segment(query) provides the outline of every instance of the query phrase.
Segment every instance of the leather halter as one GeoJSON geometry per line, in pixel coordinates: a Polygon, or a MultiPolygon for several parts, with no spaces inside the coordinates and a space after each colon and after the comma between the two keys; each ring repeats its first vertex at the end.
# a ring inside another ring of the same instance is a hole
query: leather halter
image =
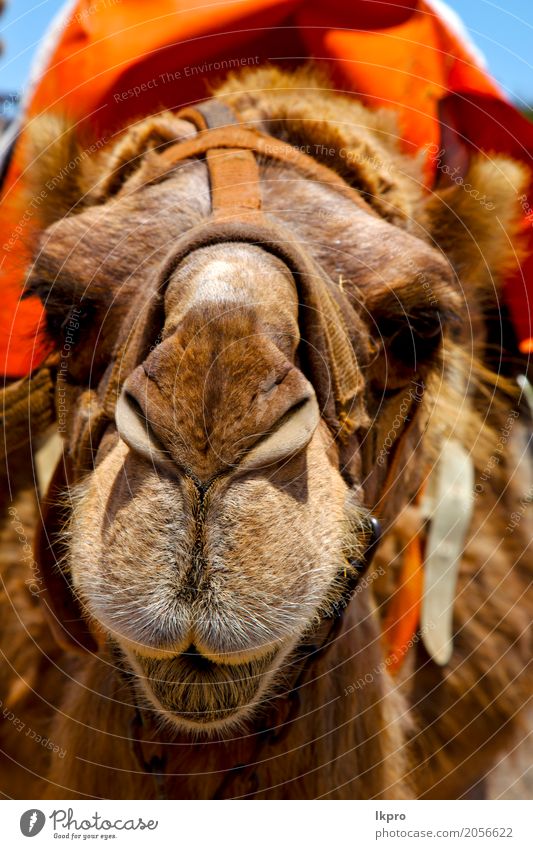
{"type": "Polygon", "coordinates": [[[260,212],[261,221],[266,221],[262,209],[261,186],[257,156],[291,166],[305,177],[328,186],[368,213],[377,215],[356,190],[349,186],[341,176],[291,145],[255,129],[243,126],[232,109],[220,101],[210,100],[191,108],[187,108],[177,113],[177,117],[188,121],[196,127],[198,135],[173,144],[160,154],[160,160],[171,168],[185,159],[205,156],[209,174],[212,205],[212,219],[245,218],[251,217],[258,224],[259,218],[251,212],[260,212]]]}
{"type": "MultiPolygon", "coordinates": [[[[360,422],[355,414],[364,388],[364,381],[358,366],[348,328],[353,314],[344,294],[326,278],[322,269],[303,252],[288,230],[276,224],[262,208],[261,185],[257,155],[293,166],[302,175],[328,186],[368,213],[374,214],[357,192],[338,175],[290,145],[240,124],[235,114],[223,103],[213,100],[178,112],[177,116],[194,124],[198,134],[172,144],[158,154],[160,160],[171,172],[179,163],[192,158],[204,158],[208,170],[212,207],[211,218],[184,234],[173,247],[161,273],[149,312],[148,324],[155,321],[154,313],[161,307],[161,300],[171,275],[180,263],[197,249],[222,242],[240,242],[257,245],[281,259],[291,272],[297,287],[305,334],[312,342],[305,351],[316,383],[315,389],[323,417],[335,435],[343,439],[351,435],[360,422]]],[[[110,368],[96,391],[75,389],[76,397],[69,399],[68,407],[76,412],[69,426],[71,453],[75,468],[80,472],[90,469],[92,456],[108,423],[113,422],[116,403],[124,379],[144,359],[145,347],[139,317],[146,304],[135,299],[122,329],[110,368]]]]}

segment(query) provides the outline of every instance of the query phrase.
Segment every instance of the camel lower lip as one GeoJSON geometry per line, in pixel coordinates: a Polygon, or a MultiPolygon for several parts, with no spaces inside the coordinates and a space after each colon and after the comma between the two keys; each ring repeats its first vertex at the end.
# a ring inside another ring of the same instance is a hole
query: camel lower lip
{"type": "Polygon", "coordinates": [[[261,657],[239,664],[227,664],[215,663],[194,650],[163,660],[136,654],[132,658],[135,669],[149,695],[166,714],[194,725],[206,725],[223,722],[255,701],[263,683],[265,674],[269,671],[277,654],[276,649],[261,657]]]}

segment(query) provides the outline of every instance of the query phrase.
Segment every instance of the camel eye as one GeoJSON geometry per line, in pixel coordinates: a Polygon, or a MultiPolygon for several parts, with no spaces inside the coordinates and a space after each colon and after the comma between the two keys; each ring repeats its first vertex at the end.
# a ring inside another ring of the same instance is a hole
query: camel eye
{"type": "Polygon", "coordinates": [[[320,421],[320,413],[316,397],[312,395],[296,403],[285,413],[272,430],[251,448],[239,465],[243,469],[251,469],[271,465],[281,460],[289,458],[304,448],[310,441],[320,421]]]}

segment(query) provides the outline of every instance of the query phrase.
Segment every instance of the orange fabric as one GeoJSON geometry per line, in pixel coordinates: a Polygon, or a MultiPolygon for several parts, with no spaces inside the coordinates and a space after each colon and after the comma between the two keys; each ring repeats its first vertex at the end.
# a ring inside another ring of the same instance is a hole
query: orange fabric
{"type": "Polygon", "coordinates": [[[419,625],[423,592],[423,556],[421,535],[419,534],[410,539],[405,549],[397,588],[388,607],[383,627],[383,639],[386,651],[386,662],[388,671],[393,675],[399,672],[410,648],[419,625]]]}
{"type": "MultiPolygon", "coordinates": [[[[253,66],[269,60],[291,66],[310,56],[328,62],[337,87],[361,95],[368,103],[388,106],[398,111],[405,148],[414,153],[427,144],[440,143],[439,104],[455,96],[456,129],[473,148],[508,151],[526,160],[533,150],[533,129],[529,138],[525,120],[503,98],[492,79],[475,65],[465,47],[423,0],[382,1],[370,0],[244,0],[208,4],[195,0],[123,0],[96,4],[89,0],[79,1],[52,54],[27,109],[28,122],[48,109],[66,114],[95,140],[109,139],[118,128],[160,108],[177,108],[207,95],[207,83],[222,77],[230,59],[234,67],[253,66]]],[[[25,196],[23,143],[18,143],[7,175],[0,214],[0,365],[8,376],[20,376],[41,362],[47,350],[38,331],[43,316],[37,300],[18,301],[38,222],[38,208],[47,198],[29,198],[25,196]]],[[[508,287],[509,303],[520,340],[533,336],[527,295],[532,286],[519,276],[508,287]]],[[[434,165],[427,161],[426,182],[432,185],[434,165]]],[[[529,282],[533,277],[533,264],[529,265],[529,282]]]]}

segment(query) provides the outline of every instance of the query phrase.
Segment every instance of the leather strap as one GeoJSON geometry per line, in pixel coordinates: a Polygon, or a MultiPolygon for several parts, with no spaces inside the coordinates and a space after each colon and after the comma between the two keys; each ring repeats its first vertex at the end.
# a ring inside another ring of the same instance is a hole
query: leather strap
{"type": "Polygon", "coordinates": [[[247,217],[249,211],[259,212],[261,208],[261,196],[259,168],[255,157],[251,150],[229,149],[221,151],[209,149],[206,156],[210,179],[212,210],[212,218],[226,220],[231,219],[242,220],[247,217]]]}
{"type": "MultiPolygon", "coordinates": [[[[177,142],[167,148],[159,154],[160,159],[170,170],[186,159],[205,157],[208,150],[239,150],[262,156],[266,159],[276,161],[293,167],[306,178],[330,187],[368,214],[378,217],[377,213],[366,203],[357,190],[348,185],[341,176],[307,154],[287,143],[254,129],[237,124],[226,126],[216,126],[195,136],[177,142]]],[[[235,206],[238,206],[238,190],[235,196],[235,206]]],[[[185,117],[181,111],[177,117],[185,117]]],[[[206,121],[203,115],[200,120],[206,121]]],[[[186,114],[191,114],[189,109],[186,114]]]]}
{"type": "Polygon", "coordinates": [[[0,395],[0,418],[2,433],[0,456],[5,458],[13,451],[33,441],[35,437],[44,433],[55,421],[55,404],[54,400],[55,384],[55,364],[50,357],[41,368],[33,374],[5,386],[0,395]]]}
{"type": "MultiPolygon", "coordinates": [[[[213,218],[227,220],[233,218],[240,220],[247,217],[248,210],[258,211],[261,209],[261,194],[259,169],[253,149],[239,149],[220,145],[212,131],[223,128],[231,130],[239,125],[238,117],[226,104],[217,100],[209,100],[193,108],[188,108],[179,112],[179,117],[193,123],[199,133],[208,131],[207,140],[209,144],[204,150],[209,174],[213,218]]],[[[231,145],[231,132],[226,137],[231,145]]],[[[180,159],[183,151],[178,149],[175,153],[179,153],[180,159]]]]}
{"type": "Polygon", "coordinates": [[[198,132],[202,131],[230,125],[235,125],[239,123],[239,119],[235,111],[222,101],[215,99],[211,99],[198,104],[193,107],[186,107],[178,112],[178,117],[191,123],[195,126],[198,132]]]}

